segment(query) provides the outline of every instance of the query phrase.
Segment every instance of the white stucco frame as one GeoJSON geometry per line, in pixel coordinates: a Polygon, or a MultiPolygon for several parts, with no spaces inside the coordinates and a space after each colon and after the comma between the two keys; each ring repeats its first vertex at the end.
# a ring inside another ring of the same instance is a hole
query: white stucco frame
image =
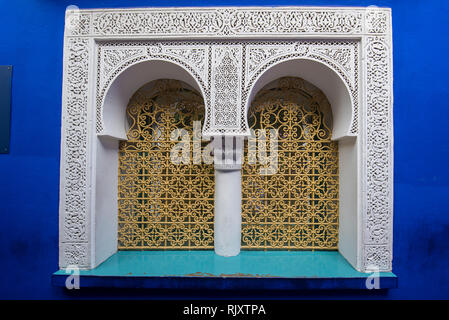
{"type": "Polygon", "coordinates": [[[393,151],[392,34],[390,9],[373,7],[364,8],[312,7],[232,7],[208,8],[166,8],[120,9],[67,11],[64,41],[60,194],[60,268],[75,264],[85,269],[94,268],[117,250],[117,140],[126,138],[125,108],[129,98],[143,83],[160,78],[173,78],[187,82],[204,95],[206,110],[206,119],[203,129],[203,135],[222,135],[243,136],[247,134],[246,110],[257,90],[280,76],[299,76],[319,87],[330,101],[334,120],[333,139],[339,141],[340,161],[340,228],[339,251],[357,270],[368,271],[374,265],[382,271],[392,271],[393,171],[393,151]],[[223,81],[230,84],[224,88],[220,85],[223,81]]]}

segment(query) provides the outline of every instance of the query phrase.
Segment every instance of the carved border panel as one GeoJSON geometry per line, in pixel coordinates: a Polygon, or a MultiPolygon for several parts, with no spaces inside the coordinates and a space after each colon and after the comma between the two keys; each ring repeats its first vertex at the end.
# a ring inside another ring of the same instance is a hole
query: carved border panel
{"type": "Polygon", "coordinates": [[[92,35],[100,37],[115,36],[145,36],[154,38],[181,37],[195,38],[204,37],[238,37],[257,36],[262,37],[307,34],[322,34],[339,35],[375,33],[384,33],[388,31],[390,15],[387,10],[376,8],[303,8],[299,7],[279,8],[244,7],[238,8],[199,8],[124,9],[94,10],[82,10],[80,22],[75,25],[70,35],[92,35]]]}
{"type": "Polygon", "coordinates": [[[362,168],[363,172],[364,191],[362,223],[363,227],[363,269],[369,268],[374,265],[383,270],[392,270],[392,248],[393,188],[393,127],[392,104],[392,60],[391,43],[387,37],[367,37],[364,42],[365,56],[364,63],[365,83],[365,108],[363,117],[364,121],[364,130],[362,138],[365,155],[362,168]]]}
{"type": "Polygon", "coordinates": [[[89,225],[90,213],[89,215],[88,194],[89,177],[88,170],[88,95],[90,82],[89,75],[89,60],[91,53],[90,39],[82,38],[71,38],[66,40],[64,56],[65,60],[64,67],[64,82],[61,137],[62,143],[61,157],[60,198],[60,260],[64,263],[85,267],[89,266],[90,238],[89,225]]]}
{"type": "MultiPolygon", "coordinates": [[[[60,267],[75,264],[87,268],[92,267],[91,255],[92,247],[91,222],[93,213],[90,204],[90,141],[104,129],[101,119],[101,104],[108,87],[113,79],[128,66],[143,60],[159,58],[182,65],[197,81],[203,90],[206,106],[218,106],[209,112],[209,121],[203,129],[209,133],[234,134],[245,132],[243,105],[256,75],[277,61],[294,57],[305,57],[325,63],[340,75],[350,89],[356,114],[352,122],[351,133],[361,138],[362,146],[360,163],[362,174],[360,201],[362,209],[361,240],[358,247],[362,253],[361,264],[363,271],[375,264],[385,271],[391,270],[392,260],[393,174],[392,72],[391,13],[389,9],[371,8],[290,8],[196,8],[81,10],[75,19],[67,19],[65,35],[61,151],[60,242],[60,267]],[[226,84],[238,87],[242,95],[226,101],[226,84]]],[[[74,14],[68,10],[67,16],[74,14]]]]}

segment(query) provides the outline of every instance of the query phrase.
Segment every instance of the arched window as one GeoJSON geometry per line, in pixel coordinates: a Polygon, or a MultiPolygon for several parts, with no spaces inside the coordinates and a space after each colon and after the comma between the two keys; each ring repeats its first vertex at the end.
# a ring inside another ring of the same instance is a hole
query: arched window
{"type": "Polygon", "coordinates": [[[212,164],[205,164],[201,161],[192,161],[191,155],[195,142],[201,144],[201,124],[204,119],[204,108],[202,96],[185,83],[173,80],[158,80],[146,84],[133,95],[127,107],[127,116],[129,124],[128,141],[120,141],[119,150],[118,221],[118,249],[213,249],[214,168],[212,164]],[[177,163],[171,157],[171,152],[176,144],[189,153],[177,163]]]}
{"type": "Polygon", "coordinates": [[[300,78],[285,77],[273,82],[264,87],[256,96],[249,110],[248,120],[253,136],[245,145],[245,160],[242,170],[242,249],[300,249],[309,250],[319,249],[336,250],[338,245],[338,204],[339,200],[338,175],[338,143],[331,140],[332,124],[332,117],[329,103],[323,93],[316,87],[300,78]],[[270,145],[274,147],[277,140],[277,164],[273,165],[274,155],[270,153],[270,145]],[[267,153],[266,161],[262,160],[265,149],[267,153]],[[264,147],[263,137],[268,138],[264,147]]]}

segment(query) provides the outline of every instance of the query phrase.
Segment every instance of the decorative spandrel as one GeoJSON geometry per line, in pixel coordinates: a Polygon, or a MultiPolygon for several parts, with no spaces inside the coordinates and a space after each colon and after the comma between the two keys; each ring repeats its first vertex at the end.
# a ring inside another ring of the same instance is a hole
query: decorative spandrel
{"type": "Polygon", "coordinates": [[[287,250],[302,249],[306,250],[323,249],[330,250],[337,249],[338,241],[338,209],[339,205],[338,154],[338,143],[331,140],[331,116],[329,103],[322,92],[312,85],[299,78],[283,78],[271,84],[260,91],[251,106],[248,117],[249,125],[254,136],[245,144],[245,158],[242,170],[242,249],[280,249],[287,250]],[[273,146],[274,142],[277,146],[275,155],[268,145],[273,146]],[[276,156],[277,164],[273,166],[273,156],[276,156]],[[266,141],[261,154],[261,142],[266,141]],[[260,161],[264,154],[268,161],[260,161]]]}
{"type": "Polygon", "coordinates": [[[204,120],[204,107],[202,97],[191,88],[181,82],[170,80],[160,80],[146,85],[137,91],[131,99],[127,108],[127,115],[130,126],[128,133],[128,141],[121,141],[119,148],[118,223],[118,249],[213,249],[214,168],[212,164],[205,164],[192,158],[190,152],[201,146],[194,143],[201,144],[201,127],[195,129],[195,125],[204,120]],[[182,154],[178,161],[171,156],[171,151],[176,150],[176,146],[189,150],[188,154],[182,154]]]}

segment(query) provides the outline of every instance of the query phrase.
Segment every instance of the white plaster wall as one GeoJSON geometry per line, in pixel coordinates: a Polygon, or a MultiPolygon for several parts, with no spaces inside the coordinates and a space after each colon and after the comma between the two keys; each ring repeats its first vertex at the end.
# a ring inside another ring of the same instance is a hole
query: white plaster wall
{"type": "Polygon", "coordinates": [[[93,267],[95,267],[117,251],[117,237],[118,203],[117,199],[118,195],[118,140],[110,137],[100,137],[95,139],[96,158],[94,159],[95,168],[94,172],[95,176],[94,195],[95,207],[95,219],[93,222],[93,235],[95,240],[93,254],[93,267]]]}
{"type": "Polygon", "coordinates": [[[358,225],[359,221],[358,210],[358,169],[357,138],[338,141],[339,153],[339,251],[356,269],[360,269],[358,262],[358,244],[359,240],[358,233],[358,225]]]}

